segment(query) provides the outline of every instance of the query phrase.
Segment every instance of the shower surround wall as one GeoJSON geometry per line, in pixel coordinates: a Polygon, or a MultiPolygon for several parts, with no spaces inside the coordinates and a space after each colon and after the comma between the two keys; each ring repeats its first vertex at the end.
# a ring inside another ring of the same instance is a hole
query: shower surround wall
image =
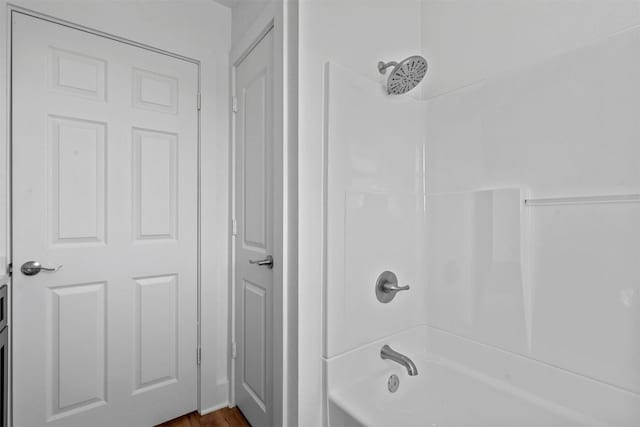
{"type": "MultiPolygon", "coordinates": [[[[427,322],[444,341],[465,337],[470,340],[446,355],[481,369],[494,369],[497,361],[466,358],[472,342],[499,358],[522,361],[517,355],[528,357],[525,365],[538,372],[543,368],[551,380],[546,390],[538,380],[537,389],[564,405],[572,406],[612,425],[634,426],[640,422],[640,263],[640,201],[597,203],[600,199],[563,200],[562,198],[640,194],[640,125],[636,117],[640,107],[640,28],[632,28],[573,51],[434,98],[427,102],[427,193],[465,192],[480,188],[521,187],[534,199],[560,198],[546,204],[523,207],[527,220],[522,287],[515,280],[512,287],[475,286],[454,296],[442,296],[457,284],[445,275],[451,266],[442,262],[431,267],[427,283],[427,322]],[[493,311],[494,321],[483,325],[477,313],[493,311]],[[514,328],[525,325],[521,334],[497,333],[496,328],[514,328]]],[[[495,369],[496,374],[512,375],[511,368],[495,369]]],[[[442,216],[452,230],[456,218],[442,216]]],[[[440,240],[463,238],[456,233],[440,240]]],[[[438,242],[429,242],[437,250],[438,242]]],[[[523,382],[533,384],[531,377],[523,382]]]]}
{"type": "MultiPolygon", "coordinates": [[[[535,119],[540,113],[523,97],[516,106],[506,104],[498,111],[494,103],[526,95],[537,96],[536,89],[528,90],[527,79],[546,68],[545,61],[569,57],[581,48],[589,50],[610,36],[640,23],[640,6],[636,0],[605,1],[462,0],[389,1],[385,0],[306,0],[300,2],[299,138],[299,260],[299,370],[306,374],[299,379],[300,425],[322,425],[323,350],[316,336],[328,334],[328,320],[320,302],[327,278],[323,253],[329,252],[324,222],[327,212],[323,207],[328,165],[322,154],[326,138],[325,71],[327,63],[337,64],[368,80],[382,92],[384,79],[374,67],[379,60],[394,60],[421,53],[429,62],[429,71],[423,83],[409,95],[428,100],[420,123],[425,133],[428,191],[467,192],[485,188],[516,188],[535,197],[577,195],[580,188],[562,187],[568,178],[553,175],[544,189],[535,179],[545,180],[547,165],[568,164],[567,173],[590,177],[590,165],[581,170],[582,150],[588,149],[593,157],[595,147],[622,143],[622,138],[588,139],[590,147],[578,144],[575,157],[541,156],[538,147],[546,141],[524,139],[528,134],[537,135],[547,126],[535,119]],[[493,143],[482,128],[494,125],[493,134],[513,129],[512,140],[493,143]],[[512,106],[523,114],[530,107],[529,124],[518,132],[524,121],[510,123],[512,106]],[[526,159],[536,167],[531,186],[518,167],[526,159]],[[512,175],[492,175],[492,160],[512,170],[512,175]],[[506,86],[491,93],[488,87],[502,83],[506,86]],[[494,104],[493,111],[485,104],[487,96],[494,104]],[[520,77],[521,85],[509,85],[520,77]]],[[[615,226],[631,234],[626,239],[602,222],[597,233],[580,234],[601,215],[591,207],[560,207],[562,216],[572,209],[581,209],[569,221],[566,237],[559,232],[564,228],[546,221],[555,217],[555,207],[523,208],[534,228],[523,248],[546,244],[528,257],[529,283],[521,283],[519,305],[513,304],[512,316],[518,316],[519,342],[494,337],[472,329],[454,317],[450,322],[442,314],[428,313],[426,297],[421,315],[405,315],[450,328],[448,332],[431,326],[430,347],[440,347],[476,363],[497,377],[504,376],[506,365],[515,384],[524,378],[515,372],[529,372],[527,387],[541,395],[580,399],[595,412],[629,414],[637,403],[637,394],[582,373],[575,375],[544,362],[538,364],[528,350],[541,350],[540,334],[559,325],[558,331],[574,324],[582,343],[596,343],[619,325],[638,324],[636,290],[601,298],[602,307],[628,301],[613,319],[598,309],[589,315],[572,308],[601,297],[593,295],[592,276],[582,280],[588,260],[575,269],[562,264],[581,260],[571,252],[596,250],[612,243],[616,253],[638,254],[633,246],[622,252],[620,242],[633,245],[635,231],[628,219],[637,205],[629,204],[625,215],[617,205],[601,205],[627,220],[615,226]],[[543,316],[546,306],[564,314],[561,319],[543,316]],[[551,262],[560,263],[566,276],[557,276],[551,262]],[[546,257],[546,275],[541,276],[542,255],[546,257]],[[560,282],[559,293],[553,296],[554,284],[560,282]],[[579,323],[588,316],[588,321],[582,330],[579,323]],[[574,284],[577,289],[567,291],[566,284],[574,284]],[[577,388],[582,393],[562,393],[577,388]],[[543,252],[552,247],[561,252],[543,252]],[[548,386],[555,379],[556,390],[548,386]]],[[[537,106],[543,110],[556,108],[556,98],[573,86],[573,73],[568,70],[549,81],[548,97],[537,106]]],[[[602,188],[593,175],[591,183],[584,182],[582,194],[607,194],[615,188],[602,188]]],[[[342,111],[350,112],[365,107],[372,98],[350,99],[342,111]]],[[[617,355],[631,357],[631,347],[639,347],[627,328],[627,349],[616,348],[617,355]]],[[[599,96],[608,93],[607,86],[592,86],[582,81],[584,93],[599,96]]],[[[622,283],[635,273],[617,269],[615,276],[601,283],[622,283]]],[[[613,175],[621,172],[608,155],[598,157],[613,175]]],[[[556,128],[560,133],[582,128],[587,119],[556,128]]],[[[639,183],[628,176],[617,189],[626,193],[639,183]]],[[[560,344],[548,340],[547,348],[563,348],[575,342],[572,335],[560,344]]],[[[634,107],[620,105],[620,119],[630,120],[634,107]]],[[[365,126],[390,129],[392,123],[369,120],[365,126]]],[[[371,264],[368,277],[375,277],[384,266],[371,264]]],[[[629,91],[635,91],[639,85],[628,72],[629,91]]],[[[612,64],[610,72],[625,72],[624,66],[612,64]]],[[[607,59],[594,57],[586,69],[607,59]]],[[[633,162],[635,151],[629,151],[624,161],[633,162]]],[[[399,294],[395,302],[407,303],[405,294],[399,294]]],[[[367,299],[370,291],[368,282],[362,286],[367,299]]],[[[562,126],[564,111],[554,117],[562,126]]],[[[563,137],[561,147],[575,142],[563,137]]],[[[376,243],[373,230],[367,242],[376,243]]],[[[603,350],[613,337],[605,336],[603,350]]],[[[344,300],[331,301],[327,304],[345,304],[344,300]]],[[[338,375],[353,371],[331,371],[338,375]]],[[[574,99],[580,109],[584,102],[574,99]]],[[[406,275],[399,280],[408,283],[406,275]]]]}
{"type": "Polygon", "coordinates": [[[325,342],[323,355],[327,360],[361,346],[425,322],[424,237],[424,159],[425,153],[423,120],[425,113],[424,104],[408,98],[389,99],[381,86],[335,64],[327,64],[325,72],[326,82],[325,150],[327,168],[326,195],[327,257],[325,293],[325,342]],[[400,285],[410,284],[411,290],[398,293],[390,303],[382,304],[377,300],[374,285],[379,274],[387,270],[396,273],[400,285]]]}
{"type": "Polygon", "coordinates": [[[299,2],[299,113],[298,216],[299,220],[298,311],[299,315],[298,334],[298,371],[305,374],[299,376],[298,391],[299,414],[298,425],[317,426],[323,424],[323,341],[317,338],[324,335],[322,304],[323,285],[325,281],[324,254],[326,236],[323,223],[325,216],[323,191],[325,175],[323,157],[324,125],[323,121],[325,92],[323,87],[325,64],[330,61],[340,64],[375,81],[384,79],[375,68],[378,61],[401,58],[420,52],[420,0],[304,0],[299,2]]]}
{"type": "MultiPolygon", "coordinates": [[[[426,324],[427,350],[584,415],[594,425],[634,426],[640,423],[640,282],[640,202],[593,203],[595,199],[556,200],[544,205],[524,205],[524,198],[537,199],[640,194],[640,126],[633,112],[640,111],[640,61],[634,53],[640,49],[640,29],[631,29],[588,45],[423,101],[386,97],[382,86],[334,63],[325,66],[326,227],[325,338],[324,354],[329,390],[346,377],[341,361],[389,336],[426,324]],[[413,288],[385,306],[376,301],[373,291],[376,276],[389,268],[413,288]]],[[[408,346],[400,351],[420,353],[424,350],[408,346]]]]}

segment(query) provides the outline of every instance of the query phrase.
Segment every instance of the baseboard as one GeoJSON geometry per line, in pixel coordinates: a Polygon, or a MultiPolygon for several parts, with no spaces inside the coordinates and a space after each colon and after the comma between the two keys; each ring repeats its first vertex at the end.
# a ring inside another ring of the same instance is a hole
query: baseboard
{"type": "Polygon", "coordinates": [[[202,410],[198,410],[198,413],[203,416],[210,413],[214,412],[218,410],[230,407],[229,403],[227,400],[226,402],[218,404],[208,408],[202,410]]]}

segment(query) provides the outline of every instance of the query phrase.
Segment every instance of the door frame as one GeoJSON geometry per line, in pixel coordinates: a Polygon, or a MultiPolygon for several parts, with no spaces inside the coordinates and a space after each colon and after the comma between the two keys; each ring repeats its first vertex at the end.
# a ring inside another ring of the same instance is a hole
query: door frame
{"type": "MultiPolygon", "coordinates": [[[[297,245],[298,215],[297,175],[298,153],[298,89],[297,84],[298,50],[298,8],[297,1],[285,2],[269,2],[250,27],[232,47],[230,58],[230,107],[236,94],[237,67],[268,32],[273,32],[273,148],[273,196],[274,200],[273,249],[274,264],[273,311],[273,396],[272,421],[274,426],[296,425],[298,418],[298,352],[297,321],[298,317],[297,280],[298,249],[297,245]]],[[[235,333],[236,302],[235,297],[235,235],[229,234],[229,252],[230,256],[228,292],[229,298],[229,311],[228,365],[230,405],[235,406],[235,361],[232,356],[235,333]]],[[[232,112],[230,119],[229,166],[229,211],[232,224],[235,218],[236,118],[232,112]]]]}
{"type": "MultiPolygon", "coordinates": [[[[12,4],[7,4],[7,48],[6,52],[7,76],[6,86],[7,90],[7,114],[5,118],[7,123],[6,146],[6,163],[0,166],[5,167],[7,180],[6,184],[7,204],[6,208],[7,218],[7,266],[13,266],[11,270],[16,271],[13,261],[13,160],[12,154],[13,140],[12,120],[13,116],[13,81],[12,77],[13,69],[12,65],[13,51],[13,28],[12,21],[14,13],[18,13],[101,37],[194,64],[197,68],[197,97],[201,98],[202,86],[201,61],[193,58],[89,27],[20,6],[12,4]]],[[[198,361],[196,365],[197,372],[196,397],[195,407],[200,411],[208,409],[201,407],[201,395],[202,385],[206,380],[202,375],[200,354],[201,342],[201,293],[202,239],[201,228],[202,206],[202,193],[201,178],[203,165],[201,159],[202,125],[202,110],[198,107],[197,114],[197,234],[196,242],[197,250],[196,284],[197,302],[197,324],[196,328],[197,344],[194,356],[198,361]]],[[[13,311],[12,288],[13,284],[12,275],[7,276],[8,318],[8,340],[9,344],[8,361],[8,413],[9,425],[13,425],[13,363],[13,341],[12,318],[13,311]]]]}

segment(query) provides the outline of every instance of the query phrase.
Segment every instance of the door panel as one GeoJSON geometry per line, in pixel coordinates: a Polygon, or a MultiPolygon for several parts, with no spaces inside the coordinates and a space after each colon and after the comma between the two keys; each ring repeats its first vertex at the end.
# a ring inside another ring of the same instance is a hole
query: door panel
{"type": "Polygon", "coordinates": [[[51,228],[53,232],[52,244],[88,242],[104,243],[105,233],[106,182],[105,178],[106,152],[105,148],[107,123],[50,116],[49,120],[50,138],[50,153],[51,183],[50,196],[51,228]]]}
{"type": "Polygon", "coordinates": [[[134,194],[134,222],[136,240],[159,239],[176,239],[177,206],[176,202],[177,180],[177,135],[140,129],[133,129],[134,150],[133,154],[134,194]]]}
{"type": "Polygon", "coordinates": [[[49,47],[51,67],[49,71],[50,75],[52,88],[61,92],[86,97],[101,101],[106,101],[107,73],[107,62],[103,59],[80,53],[49,47]]]}
{"type": "Polygon", "coordinates": [[[248,281],[244,281],[243,310],[244,315],[243,322],[243,333],[244,337],[243,344],[244,355],[243,366],[243,385],[261,407],[265,406],[266,373],[269,367],[265,366],[266,362],[267,318],[267,293],[264,288],[248,281]]]}
{"type": "Polygon", "coordinates": [[[149,426],[191,411],[197,407],[197,116],[197,65],[178,59],[14,12],[13,23],[12,77],[13,230],[14,426],[149,426]],[[20,266],[31,259],[45,266],[64,265],[60,270],[29,276],[20,273],[20,266]]]}
{"type": "Polygon", "coordinates": [[[272,422],[273,320],[273,270],[265,266],[249,263],[273,254],[273,119],[272,72],[273,37],[270,31],[237,67],[236,92],[238,99],[238,112],[236,118],[236,199],[235,213],[238,224],[238,233],[235,246],[236,274],[235,297],[237,358],[235,368],[235,390],[236,402],[253,427],[270,426],[272,422]]]}
{"type": "Polygon", "coordinates": [[[266,200],[268,179],[266,175],[268,170],[267,145],[268,140],[267,129],[266,81],[268,69],[264,68],[242,89],[242,99],[240,105],[244,105],[243,114],[243,164],[244,178],[242,221],[244,225],[243,244],[247,247],[266,250],[267,242],[267,222],[269,218],[266,200]]]}
{"type": "Polygon", "coordinates": [[[177,333],[179,328],[177,315],[178,287],[176,275],[161,276],[141,278],[136,279],[136,312],[137,316],[136,333],[136,358],[135,373],[136,383],[134,394],[140,393],[151,387],[176,382],[178,378],[178,351],[177,333]]]}
{"type": "Polygon", "coordinates": [[[105,282],[101,283],[80,284],[57,287],[51,290],[52,308],[52,326],[53,344],[51,362],[53,388],[58,391],[54,395],[52,413],[56,415],[74,409],[81,409],[106,403],[106,368],[105,351],[106,347],[105,296],[105,282]]]}

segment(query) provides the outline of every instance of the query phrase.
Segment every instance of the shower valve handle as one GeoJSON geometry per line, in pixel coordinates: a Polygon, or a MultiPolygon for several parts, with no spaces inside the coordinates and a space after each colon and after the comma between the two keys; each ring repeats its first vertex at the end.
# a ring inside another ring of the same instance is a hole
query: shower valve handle
{"type": "Polygon", "coordinates": [[[407,286],[399,286],[392,284],[394,283],[387,282],[382,285],[382,287],[384,292],[393,293],[401,291],[405,291],[410,289],[410,286],[406,285],[407,286]]]}
{"type": "Polygon", "coordinates": [[[376,281],[375,288],[375,293],[378,300],[383,303],[387,303],[394,299],[397,293],[401,291],[408,291],[411,286],[398,286],[398,280],[395,274],[390,271],[385,271],[381,273],[376,281]]]}

